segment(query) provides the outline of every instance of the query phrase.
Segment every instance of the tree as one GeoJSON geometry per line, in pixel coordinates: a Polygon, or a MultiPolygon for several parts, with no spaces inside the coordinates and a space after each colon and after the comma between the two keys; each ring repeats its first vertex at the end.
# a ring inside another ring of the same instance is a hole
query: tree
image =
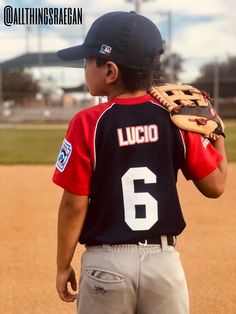
{"type": "Polygon", "coordinates": [[[176,53],[173,53],[169,55],[164,55],[162,61],[161,60],[162,66],[162,76],[164,81],[173,83],[178,82],[179,78],[179,74],[183,71],[182,67],[183,59],[180,55],[176,53]]]}
{"type": "Polygon", "coordinates": [[[212,97],[214,94],[214,82],[219,81],[219,97],[223,98],[234,97],[236,96],[236,57],[228,57],[227,61],[220,63],[212,62],[205,65],[200,69],[200,75],[192,84],[198,88],[207,91],[212,97]]]}
{"type": "Polygon", "coordinates": [[[9,100],[13,100],[17,103],[21,101],[25,96],[34,96],[39,90],[39,86],[37,81],[33,79],[32,75],[23,69],[12,69],[8,70],[3,70],[2,73],[2,83],[3,99],[4,101],[9,100]]]}

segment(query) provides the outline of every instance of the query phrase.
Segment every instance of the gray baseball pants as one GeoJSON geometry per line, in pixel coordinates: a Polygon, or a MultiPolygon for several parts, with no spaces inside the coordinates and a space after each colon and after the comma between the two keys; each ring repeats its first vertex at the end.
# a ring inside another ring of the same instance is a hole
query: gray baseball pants
{"type": "Polygon", "coordinates": [[[87,248],[82,257],[81,270],[80,285],[77,304],[78,314],[189,314],[189,307],[188,292],[184,272],[179,258],[179,254],[173,246],[168,246],[165,237],[161,245],[114,245],[92,246],[87,248]]]}

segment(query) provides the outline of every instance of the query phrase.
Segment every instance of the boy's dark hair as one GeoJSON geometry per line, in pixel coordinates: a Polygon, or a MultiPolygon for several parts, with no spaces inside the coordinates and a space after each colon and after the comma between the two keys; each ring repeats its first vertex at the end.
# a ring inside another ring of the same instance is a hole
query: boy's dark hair
{"type": "MultiPolygon", "coordinates": [[[[148,90],[152,85],[158,85],[160,81],[161,74],[161,70],[160,57],[158,54],[153,60],[153,62],[150,67],[147,71],[142,71],[135,69],[130,68],[116,63],[118,67],[122,82],[125,88],[130,91],[134,91],[140,89],[148,90]]],[[[96,63],[98,67],[100,67],[104,65],[108,61],[110,61],[104,58],[102,58],[96,57],[96,63]]]]}

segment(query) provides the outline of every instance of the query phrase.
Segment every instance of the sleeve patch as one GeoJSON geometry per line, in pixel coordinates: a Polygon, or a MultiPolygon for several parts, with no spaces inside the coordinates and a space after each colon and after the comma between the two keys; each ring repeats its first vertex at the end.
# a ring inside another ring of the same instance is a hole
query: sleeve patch
{"type": "Polygon", "coordinates": [[[56,164],[56,168],[61,172],[63,172],[70,158],[72,151],[72,146],[65,138],[64,140],[61,149],[58,156],[56,164]]]}

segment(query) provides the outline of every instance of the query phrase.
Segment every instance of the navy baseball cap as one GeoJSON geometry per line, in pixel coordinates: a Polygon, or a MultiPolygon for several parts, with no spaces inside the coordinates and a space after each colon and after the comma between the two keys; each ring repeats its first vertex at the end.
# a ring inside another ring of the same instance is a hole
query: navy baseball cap
{"type": "Polygon", "coordinates": [[[100,17],[93,23],[86,36],[83,44],[60,50],[57,53],[60,58],[67,61],[74,61],[92,57],[100,57],[128,67],[144,71],[150,66],[154,57],[163,53],[163,41],[160,32],[154,23],[147,18],[132,11],[130,12],[117,11],[105,14],[100,17]]]}

